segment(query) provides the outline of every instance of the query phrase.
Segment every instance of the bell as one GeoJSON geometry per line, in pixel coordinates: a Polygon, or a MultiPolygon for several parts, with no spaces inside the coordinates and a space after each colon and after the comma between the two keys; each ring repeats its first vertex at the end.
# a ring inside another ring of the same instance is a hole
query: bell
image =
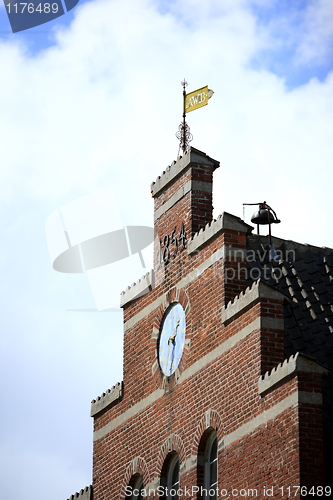
{"type": "Polygon", "coordinates": [[[280,223],[281,222],[275,215],[272,210],[266,209],[267,208],[262,208],[254,213],[250,221],[256,224],[261,225],[276,223],[280,223]]]}

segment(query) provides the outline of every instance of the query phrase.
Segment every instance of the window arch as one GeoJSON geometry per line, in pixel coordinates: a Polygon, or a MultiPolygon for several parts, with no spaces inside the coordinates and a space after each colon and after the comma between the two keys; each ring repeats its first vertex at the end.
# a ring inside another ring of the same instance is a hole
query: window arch
{"type": "Polygon", "coordinates": [[[126,500],[143,500],[142,489],[143,491],[143,479],[141,475],[137,473],[131,477],[131,478],[127,488],[126,489],[127,493],[126,494],[126,500]]]}
{"type": "Polygon", "coordinates": [[[209,428],[204,433],[200,441],[198,450],[197,473],[197,479],[199,490],[197,497],[198,500],[217,500],[218,472],[218,441],[216,432],[213,428],[209,428]]]}
{"type": "Polygon", "coordinates": [[[177,453],[173,451],[167,455],[162,468],[161,475],[160,484],[163,488],[164,494],[161,498],[164,500],[179,500],[178,492],[179,488],[180,480],[180,465],[178,455],[177,453]]]}

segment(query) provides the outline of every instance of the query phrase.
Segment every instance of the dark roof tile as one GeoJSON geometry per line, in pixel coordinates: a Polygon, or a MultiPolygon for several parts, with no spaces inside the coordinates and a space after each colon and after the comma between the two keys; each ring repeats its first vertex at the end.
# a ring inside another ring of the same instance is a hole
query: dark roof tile
{"type": "MultiPolygon", "coordinates": [[[[282,249],[287,259],[279,263],[280,272],[278,282],[271,275],[269,279],[273,286],[281,290],[291,298],[291,302],[284,304],[285,327],[284,346],[284,353],[286,357],[299,352],[312,356],[320,363],[331,368],[331,375],[323,379],[323,397],[325,444],[326,449],[333,447],[333,313],[333,250],[326,248],[318,248],[289,241],[273,239],[275,247],[282,249]]],[[[261,252],[261,236],[251,235],[248,239],[249,249],[256,249],[261,252]]],[[[260,253],[258,253],[258,262],[248,263],[249,267],[262,269],[262,264],[259,260],[260,253]]],[[[266,266],[270,265],[266,262],[266,266]]]]}
{"type": "Polygon", "coordinates": [[[293,344],[296,349],[296,352],[306,352],[309,348],[305,342],[304,342],[303,338],[295,338],[293,344]]]}

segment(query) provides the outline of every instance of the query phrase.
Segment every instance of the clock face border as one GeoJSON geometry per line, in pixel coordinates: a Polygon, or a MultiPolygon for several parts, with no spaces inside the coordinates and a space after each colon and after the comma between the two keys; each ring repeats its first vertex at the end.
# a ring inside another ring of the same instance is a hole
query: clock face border
{"type": "Polygon", "coordinates": [[[155,309],[151,324],[151,370],[153,382],[157,389],[162,389],[166,393],[172,391],[181,380],[181,375],[186,367],[191,351],[192,327],[191,305],[186,287],[179,288],[175,286],[166,292],[163,302],[155,309]],[[185,344],[183,354],[178,367],[172,376],[166,376],[163,372],[160,366],[158,349],[161,330],[167,312],[173,303],[180,303],[184,310],[186,315],[186,333],[185,344]]]}
{"type": "Polygon", "coordinates": [[[161,371],[166,377],[170,377],[174,374],[178,367],[182,358],[184,352],[186,336],[186,314],[181,302],[172,302],[166,311],[161,324],[158,346],[158,358],[161,371]]]}

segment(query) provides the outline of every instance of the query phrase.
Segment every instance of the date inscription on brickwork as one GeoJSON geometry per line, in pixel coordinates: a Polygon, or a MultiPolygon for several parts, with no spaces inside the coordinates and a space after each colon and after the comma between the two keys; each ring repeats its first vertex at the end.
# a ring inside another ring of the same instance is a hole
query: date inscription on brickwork
{"type": "Polygon", "coordinates": [[[158,254],[158,268],[164,263],[166,266],[171,260],[175,258],[178,252],[182,252],[186,247],[186,243],[187,239],[185,231],[184,223],[182,223],[181,228],[177,230],[177,225],[170,234],[165,234],[160,242],[158,254]]]}

